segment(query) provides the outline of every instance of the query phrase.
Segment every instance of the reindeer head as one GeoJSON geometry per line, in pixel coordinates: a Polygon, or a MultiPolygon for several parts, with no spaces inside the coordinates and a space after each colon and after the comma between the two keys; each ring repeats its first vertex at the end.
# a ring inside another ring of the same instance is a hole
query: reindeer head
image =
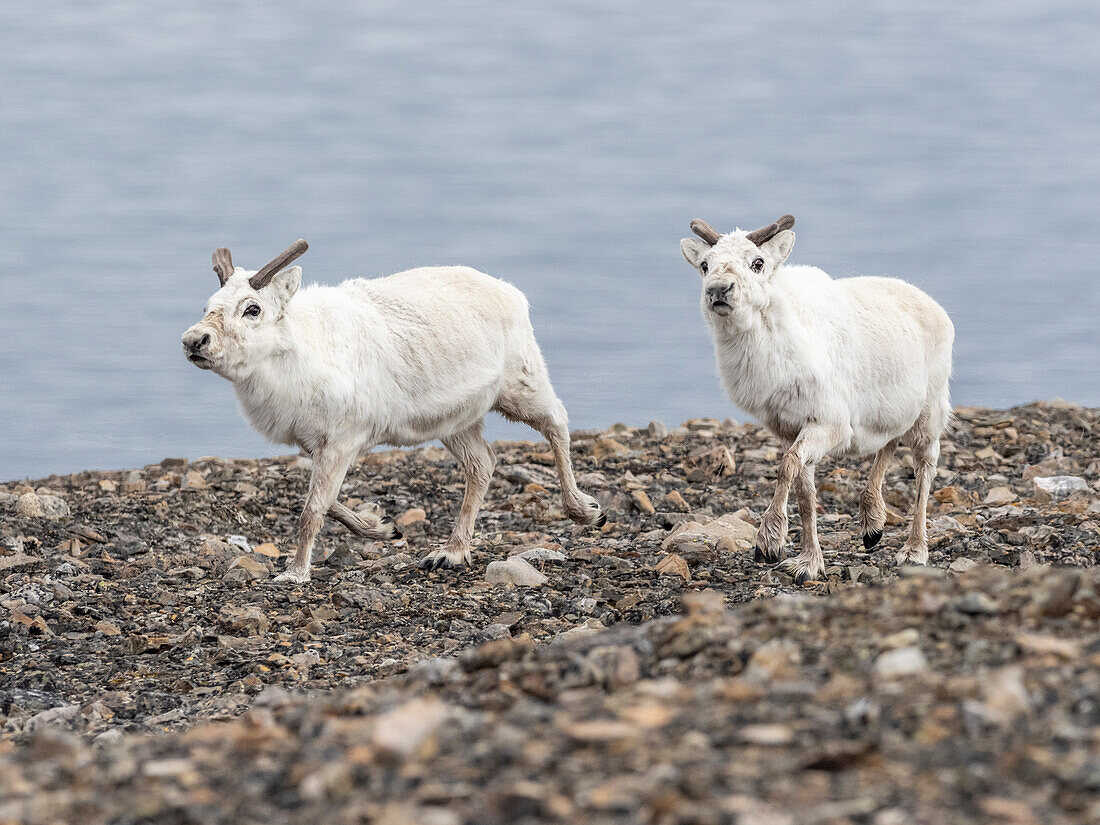
{"type": "Polygon", "coordinates": [[[688,262],[699,271],[703,279],[702,311],[709,322],[714,322],[719,318],[727,318],[737,329],[745,329],[751,324],[752,312],[765,304],[765,285],[775,271],[788,257],[793,247],[795,236],[790,229],[794,224],[793,216],[785,215],[773,224],[752,232],[738,230],[722,236],[704,221],[696,219],[691,222],[691,230],[703,240],[686,238],[681,241],[681,250],[688,262]]]}
{"type": "Polygon", "coordinates": [[[255,273],[234,266],[228,249],[220,248],[213,253],[213,267],[222,287],[208,299],[202,320],[187,330],[182,337],[184,355],[201,369],[210,369],[233,381],[248,372],[250,367],[279,351],[283,321],[287,304],[300,286],[301,268],[297,266],[285,268],[309,248],[305,240],[299,240],[255,273]]]}

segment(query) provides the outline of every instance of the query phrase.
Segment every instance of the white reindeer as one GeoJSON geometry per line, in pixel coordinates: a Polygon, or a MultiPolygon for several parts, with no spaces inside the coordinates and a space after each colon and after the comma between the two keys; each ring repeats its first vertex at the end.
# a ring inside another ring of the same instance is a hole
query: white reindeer
{"type": "Polygon", "coordinates": [[[702,274],[702,314],[712,330],[719,374],[731,399],[790,445],[781,461],[775,494],[761,521],[757,543],[757,561],[777,561],[786,539],[788,492],[795,481],[802,527],[800,554],[783,562],[799,582],[822,575],[825,565],[817,539],[814,465],[827,454],[875,455],[868,485],[860,497],[859,518],[864,546],[869,549],[881,539],[886,513],[881,487],[889,461],[899,443],[913,449],[918,487],[909,537],[897,556],[898,563],[927,563],[926,505],[939,454],[939,438],[951,414],[948,386],[954,329],[945,311],[925,293],[905,282],[894,278],[858,277],[835,280],[816,267],[783,265],[794,247],[793,218],[788,214],[764,229],[721,235],[703,220],[692,221],[691,230],[703,240],[682,239],[682,255],[702,274]]]}
{"type": "Polygon", "coordinates": [[[460,513],[446,545],[422,559],[422,568],[459,567],[470,562],[474,523],[497,461],[482,433],[484,415],[491,410],[535,428],[549,441],[560,479],[565,513],[577,523],[602,525],[606,520],[594,498],[578,491],[571,465],[567,412],[554,392],[528,317],[528,304],[522,293],[507,283],[466,267],[418,268],[374,280],[352,279],[334,287],[310,286],[299,291],[301,267],[287,265],[307,250],[301,239],[256,273],[233,266],[229,250],[220,247],[212,257],[222,287],[208,300],[203,319],[182,335],[184,354],[193,363],[231,380],[247,418],[267,439],[301,447],[312,459],[312,476],[300,520],[296,555],[276,581],[308,582],[313,548],[326,513],[365,539],[388,539],[401,537],[391,519],[376,512],[353,512],[336,499],[350,464],[359,452],[378,444],[410,446],[439,438],[463,468],[466,484],[460,513]]]}

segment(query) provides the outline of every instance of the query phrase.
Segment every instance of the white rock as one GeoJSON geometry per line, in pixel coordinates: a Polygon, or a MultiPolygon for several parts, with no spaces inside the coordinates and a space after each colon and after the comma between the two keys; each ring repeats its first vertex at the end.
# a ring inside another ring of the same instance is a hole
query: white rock
{"type": "Polygon", "coordinates": [[[1088,484],[1083,478],[1072,476],[1052,476],[1050,477],[1038,477],[1033,479],[1034,484],[1043,492],[1050,496],[1052,500],[1059,500],[1067,498],[1078,492],[1087,492],[1089,488],[1088,484]]]}
{"type": "Polygon", "coordinates": [[[438,699],[433,697],[425,697],[412,700],[392,710],[378,718],[372,736],[375,745],[381,750],[395,757],[408,758],[416,753],[424,742],[435,733],[451,714],[449,707],[438,699]]]}
{"type": "Polygon", "coordinates": [[[877,678],[889,680],[916,675],[925,671],[928,667],[927,660],[918,646],[908,646],[887,651],[881,654],[874,663],[874,674],[877,678]]]}
{"type": "Polygon", "coordinates": [[[247,554],[252,551],[252,547],[246,537],[242,535],[231,535],[226,538],[227,543],[240,549],[247,554]]]}
{"type": "Polygon", "coordinates": [[[499,560],[491,562],[486,569],[486,578],[488,582],[496,584],[512,584],[523,586],[537,587],[546,583],[549,579],[536,569],[526,560],[518,556],[512,556],[505,560],[499,560]]]}
{"type": "Polygon", "coordinates": [[[513,557],[521,558],[530,562],[539,561],[566,561],[566,556],[559,551],[542,547],[534,547],[515,554],[513,557]]]}

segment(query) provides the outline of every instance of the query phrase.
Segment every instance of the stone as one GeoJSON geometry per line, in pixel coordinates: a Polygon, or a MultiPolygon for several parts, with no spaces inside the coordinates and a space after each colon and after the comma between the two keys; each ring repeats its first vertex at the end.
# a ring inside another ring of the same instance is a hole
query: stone
{"type": "Polygon", "coordinates": [[[597,462],[602,462],[610,458],[624,457],[631,452],[628,448],[614,439],[609,437],[599,437],[593,442],[592,449],[592,454],[597,462]]]}
{"type": "Polygon", "coordinates": [[[146,485],[141,472],[135,469],[126,473],[123,479],[122,486],[123,492],[132,493],[144,491],[146,485]]]}
{"type": "Polygon", "coordinates": [[[973,496],[966,491],[955,486],[947,486],[934,491],[933,496],[936,502],[942,504],[948,504],[957,507],[967,507],[973,505],[973,496]]]}
{"type": "Polygon", "coordinates": [[[788,681],[796,678],[801,664],[801,655],[798,645],[792,640],[780,638],[771,640],[757,648],[749,658],[742,676],[747,681],[757,683],[776,681],[788,681]]]}
{"type": "Polygon", "coordinates": [[[111,637],[120,635],[121,631],[118,625],[111,621],[106,619],[98,621],[95,626],[95,630],[105,636],[111,637]]]}
{"type": "Polygon", "coordinates": [[[655,566],[654,569],[659,575],[677,575],[682,577],[686,581],[691,581],[691,576],[690,569],[685,559],[675,553],[670,553],[662,558],[655,566]]]}
{"type": "Polygon", "coordinates": [[[682,463],[686,480],[695,483],[713,482],[731,476],[736,468],[736,463],[732,454],[728,448],[723,445],[717,445],[691,454],[682,463]]]}
{"type": "Polygon", "coordinates": [[[726,514],[705,524],[694,521],[681,522],[669,534],[662,543],[662,549],[668,550],[681,542],[689,540],[699,540],[722,552],[752,552],[756,540],[757,528],[734,514],[726,514]]]}
{"type": "Polygon", "coordinates": [[[69,517],[71,512],[67,502],[59,496],[43,493],[27,492],[20,496],[15,507],[16,515],[26,518],[44,518],[52,520],[57,520],[69,517]]]}
{"type": "Polygon", "coordinates": [[[1073,600],[1080,583],[1080,574],[1076,571],[1058,571],[1047,576],[1034,594],[1032,600],[1032,607],[1034,612],[1043,617],[1055,618],[1063,616],[1069,613],[1073,606],[1073,600]]]}
{"type": "Polygon", "coordinates": [[[236,581],[241,582],[263,580],[269,578],[270,572],[262,562],[253,556],[237,556],[230,564],[223,578],[228,581],[236,581]]]}
{"type": "Polygon", "coordinates": [[[638,511],[648,515],[655,515],[656,511],[647,493],[643,490],[638,489],[631,492],[631,498],[635,507],[638,511]]]}
{"type": "Polygon", "coordinates": [[[394,759],[405,760],[415,755],[451,716],[451,709],[436,697],[423,697],[411,700],[384,714],[376,720],[371,738],[374,745],[384,754],[394,759]]]}
{"type": "Polygon", "coordinates": [[[873,673],[876,678],[883,680],[890,680],[919,675],[928,669],[927,661],[919,646],[908,646],[883,652],[875,661],[873,668],[873,673]]]}
{"type": "Polygon", "coordinates": [[[1047,477],[1037,477],[1033,479],[1033,483],[1041,494],[1040,498],[1049,501],[1061,501],[1077,493],[1084,493],[1090,490],[1087,482],[1082,478],[1074,476],[1063,475],[1047,477]]]}
{"type": "Polygon", "coordinates": [[[548,561],[559,562],[567,560],[565,554],[559,551],[543,547],[533,547],[525,550],[519,553],[512,554],[529,562],[546,562],[548,561]]]}
{"type": "Polygon", "coordinates": [[[254,605],[239,607],[231,605],[224,605],[219,613],[219,624],[225,629],[236,634],[248,636],[261,635],[267,631],[269,624],[268,616],[262,608],[254,605]]]}
{"type": "Polygon", "coordinates": [[[691,508],[680,492],[673,490],[666,494],[662,500],[663,503],[668,509],[680,512],[689,512],[691,508]]]}
{"type": "Polygon", "coordinates": [[[1018,500],[1018,496],[1009,488],[1005,486],[1000,486],[990,489],[983,502],[984,504],[993,506],[1002,505],[1014,502],[1018,500]]]}
{"type": "Polygon", "coordinates": [[[426,514],[425,510],[419,507],[415,507],[407,510],[399,516],[396,520],[397,525],[403,528],[407,528],[411,525],[426,521],[426,514]]]}
{"type": "Polygon", "coordinates": [[[654,420],[650,422],[646,428],[645,432],[650,438],[662,439],[668,436],[668,427],[662,422],[654,420]]]}
{"type": "Polygon", "coordinates": [[[970,558],[960,557],[952,561],[948,568],[950,573],[959,574],[965,573],[980,565],[979,563],[970,558]]]}
{"type": "Polygon", "coordinates": [[[32,567],[43,563],[45,561],[40,558],[21,553],[17,553],[13,555],[0,556],[0,574],[6,574],[6,572],[32,567]]]}
{"type": "Polygon", "coordinates": [[[207,488],[207,482],[200,472],[189,470],[183,476],[181,486],[181,490],[198,490],[207,488]]]}
{"type": "Polygon", "coordinates": [[[518,556],[511,556],[507,560],[490,562],[486,570],[486,580],[493,584],[510,584],[527,587],[540,587],[548,581],[547,577],[535,568],[525,559],[518,556]]]}
{"type": "Polygon", "coordinates": [[[968,591],[954,605],[955,610],[966,615],[976,616],[987,615],[994,615],[999,612],[999,608],[991,597],[980,591],[968,591]]]}

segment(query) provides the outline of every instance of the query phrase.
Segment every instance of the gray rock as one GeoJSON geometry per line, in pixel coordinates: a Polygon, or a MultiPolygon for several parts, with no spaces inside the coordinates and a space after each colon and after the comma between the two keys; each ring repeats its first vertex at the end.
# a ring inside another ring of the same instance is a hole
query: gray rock
{"type": "Polygon", "coordinates": [[[17,515],[26,518],[44,518],[55,520],[66,518],[71,515],[70,509],[65,500],[55,495],[29,492],[22,495],[16,503],[15,510],[17,515]]]}
{"type": "Polygon", "coordinates": [[[566,561],[566,556],[559,551],[542,547],[534,547],[515,554],[514,557],[521,558],[530,562],[539,561],[566,561]]]}
{"type": "Polygon", "coordinates": [[[513,556],[503,561],[498,560],[490,563],[486,571],[486,581],[495,584],[512,584],[520,586],[538,587],[546,583],[549,579],[536,569],[526,560],[518,556],[513,556]]]}

